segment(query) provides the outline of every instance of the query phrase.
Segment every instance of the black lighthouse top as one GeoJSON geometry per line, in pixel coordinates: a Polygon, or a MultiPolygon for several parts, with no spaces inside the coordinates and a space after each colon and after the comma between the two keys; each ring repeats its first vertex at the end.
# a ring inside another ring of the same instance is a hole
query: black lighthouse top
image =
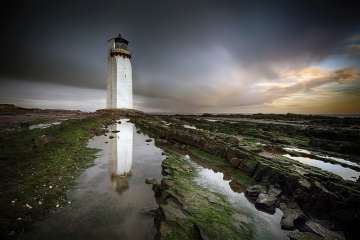
{"type": "Polygon", "coordinates": [[[118,36],[109,40],[110,43],[111,41],[109,52],[111,57],[116,56],[121,56],[129,58],[131,58],[131,54],[128,48],[128,45],[129,41],[124,38],[123,38],[121,34],[118,35],[118,36]]]}
{"type": "Polygon", "coordinates": [[[124,43],[128,45],[129,41],[122,37],[123,36],[119,33],[117,37],[111,39],[109,40],[115,39],[113,40],[117,43],[124,43]]]}

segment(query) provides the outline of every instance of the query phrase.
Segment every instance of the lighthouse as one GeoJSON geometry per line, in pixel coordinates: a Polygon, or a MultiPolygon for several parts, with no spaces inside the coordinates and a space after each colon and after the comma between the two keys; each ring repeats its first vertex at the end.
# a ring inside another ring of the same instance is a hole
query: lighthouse
{"type": "Polygon", "coordinates": [[[117,37],[113,38],[108,41],[108,59],[107,82],[107,108],[110,109],[122,108],[133,109],[133,100],[132,77],[132,71],[130,59],[131,58],[131,54],[128,48],[129,41],[123,38],[120,33],[117,37]]]}

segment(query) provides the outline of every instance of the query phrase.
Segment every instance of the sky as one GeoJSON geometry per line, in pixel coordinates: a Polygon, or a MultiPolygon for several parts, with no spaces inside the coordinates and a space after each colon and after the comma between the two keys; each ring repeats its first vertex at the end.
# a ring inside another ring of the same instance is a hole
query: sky
{"type": "Polygon", "coordinates": [[[125,1],[120,0],[106,1],[12,1],[4,0],[0,8],[0,103],[12,103],[26,107],[77,109],[88,111],[105,108],[106,88],[107,40],[121,34],[130,41],[129,47],[132,53],[132,60],[135,109],[150,112],[200,113],[204,112],[223,113],[360,113],[360,5],[355,1],[314,0],[310,1],[207,1],[203,0],[125,1]]]}

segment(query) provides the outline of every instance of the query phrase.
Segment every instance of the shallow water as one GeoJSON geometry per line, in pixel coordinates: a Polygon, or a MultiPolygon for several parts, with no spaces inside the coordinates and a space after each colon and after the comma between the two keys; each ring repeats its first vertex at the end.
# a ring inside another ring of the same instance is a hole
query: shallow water
{"type": "Polygon", "coordinates": [[[145,213],[149,210],[157,208],[157,206],[151,186],[144,183],[146,178],[161,178],[162,150],[154,146],[154,141],[149,143],[145,141],[149,137],[137,133],[133,124],[122,120],[122,124],[117,124],[111,127],[110,131],[121,131],[117,133],[110,133],[114,136],[113,140],[103,136],[94,137],[89,143],[89,147],[102,149],[93,166],[87,169],[79,178],[74,188],[68,195],[71,205],[58,210],[47,219],[35,225],[35,230],[22,239],[113,239],[152,239],[156,232],[152,216],[145,213]]]}
{"type": "Polygon", "coordinates": [[[211,169],[205,168],[195,163],[194,164],[195,168],[196,167],[198,175],[195,181],[200,185],[207,188],[212,191],[222,194],[230,203],[237,212],[242,216],[246,216],[246,220],[250,225],[253,229],[254,233],[254,240],[281,239],[289,239],[286,235],[285,231],[281,230],[281,226],[280,223],[282,215],[283,215],[280,209],[276,209],[275,214],[270,214],[257,210],[254,205],[245,197],[244,193],[239,193],[232,190],[230,186],[230,180],[224,180],[224,174],[220,172],[215,172],[211,169]]]}
{"type": "Polygon", "coordinates": [[[56,121],[58,122],[47,123],[43,123],[31,125],[29,126],[29,130],[38,129],[43,129],[53,126],[61,124],[61,121],[56,121]]]}
{"type": "Polygon", "coordinates": [[[302,163],[305,164],[319,168],[322,170],[330,172],[335,174],[341,177],[346,180],[356,181],[359,177],[360,176],[360,172],[354,170],[350,168],[344,167],[342,165],[338,164],[334,164],[316,159],[305,157],[292,156],[289,154],[282,155],[288,158],[302,163]]]}
{"type": "Polygon", "coordinates": [[[191,125],[186,125],[187,124],[183,125],[184,128],[196,130],[198,129],[196,127],[191,125]]]}
{"type": "Polygon", "coordinates": [[[305,149],[302,149],[294,147],[287,147],[283,148],[284,150],[298,152],[300,153],[311,154],[311,152],[305,149]]]}
{"type": "Polygon", "coordinates": [[[344,158],[335,157],[327,155],[318,154],[305,149],[302,149],[294,147],[285,147],[284,150],[291,151],[299,152],[300,153],[311,154],[319,157],[322,158],[333,160],[338,162],[341,163],[352,166],[360,167],[360,165],[356,163],[352,162],[348,160],[342,159],[344,158]]]}

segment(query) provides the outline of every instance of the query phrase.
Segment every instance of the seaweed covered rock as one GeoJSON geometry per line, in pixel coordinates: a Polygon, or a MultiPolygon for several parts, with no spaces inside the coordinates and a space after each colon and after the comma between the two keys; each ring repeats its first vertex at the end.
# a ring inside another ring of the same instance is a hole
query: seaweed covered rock
{"type": "Polygon", "coordinates": [[[159,211],[155,220],[158,230],[157,239],[180,239],[182,240],[191,239],[251,239],[253,234],[251,229],[246,221],[239,221],[234,217],[240,213],[235,213],[230,205],[223,196],[210,191],[200,186],[194,181],[195,171],[189,161],[183,156],[173,152],[166,152],[167,157],[163,162],[162,166],[163,170],[167,175],[163,177],[161,184],[157,185],[153,185],[159,206],[159,211]]]}

